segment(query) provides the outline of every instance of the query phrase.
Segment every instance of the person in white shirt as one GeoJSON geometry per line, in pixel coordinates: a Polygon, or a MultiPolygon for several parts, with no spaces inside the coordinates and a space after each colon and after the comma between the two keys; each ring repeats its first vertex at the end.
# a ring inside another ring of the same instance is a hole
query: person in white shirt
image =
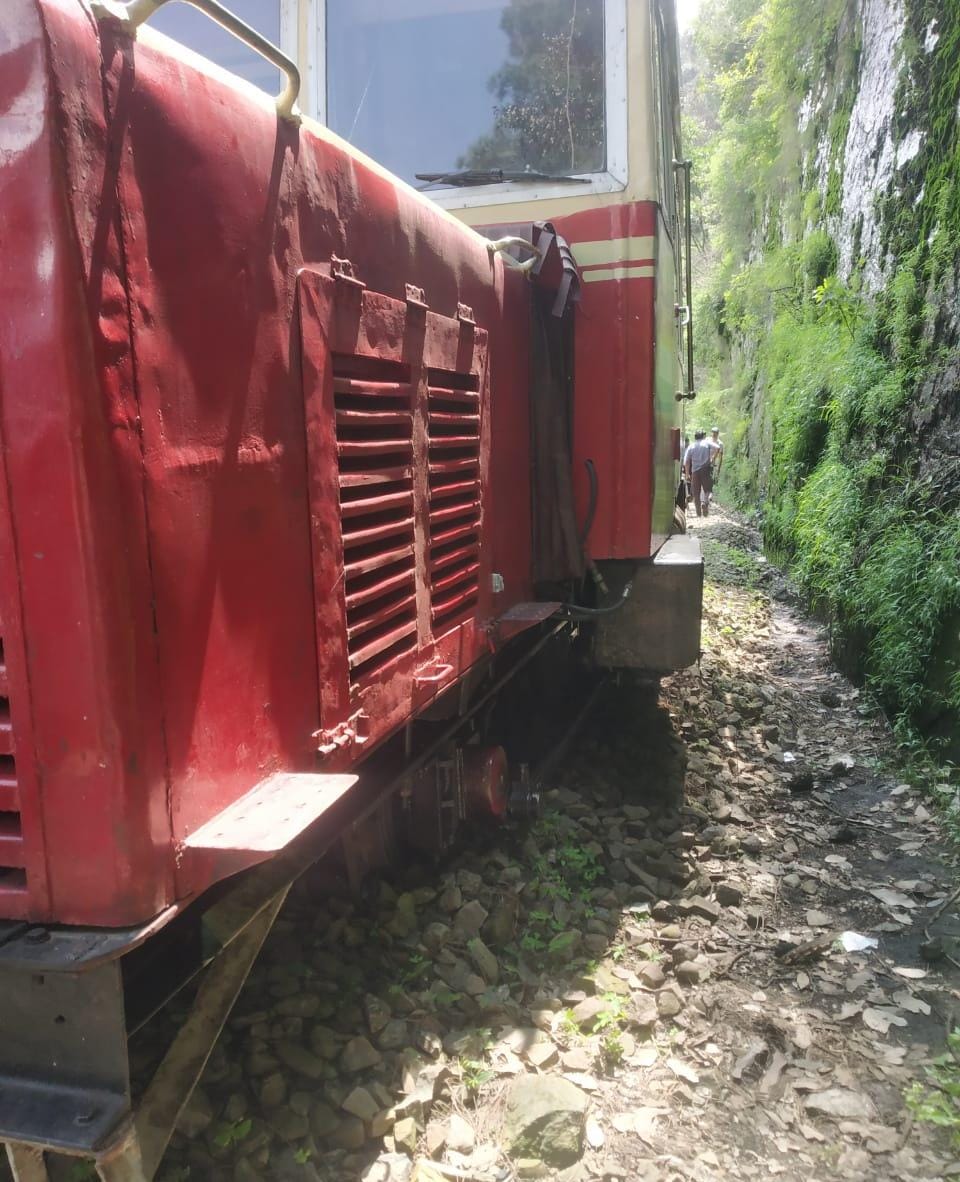
{"type": "Polygon", "coordinates": [[[719,427],[714,426],[711,430],[711,441],[717,449],[714,458],[715,462],[713,475],[714,480],[718,479],[721,471],[724,453],[724,445],[719,436],[719,427]]]}
{"type": "Polygon", "coordinates": [[[695,431],[694,442],[687,448],[683,462],[683,467],[690,485],[698,517],[708,516],[710,496],[713,488],[711,461],[721,446],[706,438],[706,431],[695,431]]]}

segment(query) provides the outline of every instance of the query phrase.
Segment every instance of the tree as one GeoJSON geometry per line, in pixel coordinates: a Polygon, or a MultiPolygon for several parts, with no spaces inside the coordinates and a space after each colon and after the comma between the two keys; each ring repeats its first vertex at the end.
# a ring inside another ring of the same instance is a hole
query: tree
{"type": "Polygon", "coordinates": [[[509,39],[508,60],[490,79],[489,88],[495,98],[493,130],[477,139],[458,162],[458,167],[524,169],[548,172],[585,172],[601,170],[605,164],[604,105],[603,9],[601,0],[512,0],[501,16],[501,27],[509,39]]]}

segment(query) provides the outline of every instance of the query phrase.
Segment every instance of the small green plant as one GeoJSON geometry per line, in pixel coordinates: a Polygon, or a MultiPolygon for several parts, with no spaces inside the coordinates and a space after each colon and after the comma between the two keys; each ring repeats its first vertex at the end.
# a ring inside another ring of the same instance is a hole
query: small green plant
{"type": "Polygon", "coordinates": [[[538,908],[529,913],[529,920],[542,928],[548,929],[555,933],[563,930],[563,926],[552,913],[546,911],[538,908]]]}
{"type": "Polygon", "coordinates": [[[624,1057],[624,1048],[620,1029],[609,1029],[601,1039],[600,1048],[601,1057],[605,1065],[609,1067],[614,1067],[620,1064],[624,1057]]]}
{"type": "Polygon", "coordinates": [[[625,943],[618,943],[612,946],[610,953],[611,958],[615,963],[619,963],[625,955],[627,950],[625,943]]]}
{"type": "Polygon", "coordinates": [[[548,952],[551,957],[565,959],[569,957],[580,941],[580,932],[572,931],[562,931],[552,937],[548,945],[548,952]]]}
{"type": "Polygon", "coordinates": [[[580,1040],[582,1036],[580,1028],[574,1017],[572,1009],[568,1008],[561,1012],[556,1027],[556,1032],[564,1042],[575,1042],[580,1040]]]}
{"type": "Polygon", "coordinates": [[[224,1149],[229,1148],[245,1139],[250,1134],[252,1123],[250,1117],[236,1121],[223,1123],[218,1129],[213,1139],[217,1146],[224,1149]]]}
{"type": "Polygon", "coordinates": [[[955,1028],[948,1036],[948,1050],[927,1069],[927,1082],[916,1081],[908,1090],[905,1099],[908,1107],[915,1119],[947,1129],[955,1147],[960,1147],[960,1028],[955,1028]]]}
{"type": "Polygon", "coordinates": [[[295,1150],[293,1156],[295,1161],[299,1164],[306,1164],[313,1156],[313,1150],[305,1145],[295,1150]]]}
{"type": "Polygon", "coordinates": [[[586,884],[592,884],[602,871],[594,852],[574,843],[566,842],[557,850],[557,863],[573,877],[586,884]]]}
{"type": "Polygon", "coordinates": [[[429,967],[429,961],[422,954],[416,953],[412,953],[406,964],[401,971],[401,981],[405,984],[410,984],[419,980],[427,971],[429,967]]]}
{"type": "Polygon", "coordinates": [[[435,989],[431,995],[435,1004],[440,1008],[448,1008],[454,1005],[461,1000],[463,995],[461,993],[447,989],[435,989]]]}
{"type": "Polygon", "coordinates": [[[668,1047],[672,1047],[677,1044],[681,1037],[681,1031],[677,1026],[672,1025],[663,1033],[663,1039],[666,1043],[668,1047]]]}
{"type": "Polygon", "coordinates": [[[608,993],[603,996],[604,1007],[597,1015],[593,1024],[593,1033],[600,1034],[611,1031],[619,1032],[619,1024],[624,1016],[624,1007],[623,1000],[618,994],[608,993]]]}
{"type": "Polygon", "coordinates": [[[458,1066],[462,1082],[471,1096],[476,1096],[484,1085],[495,1078],[495,1072],[485,1065],[482,1060],[461,1057],[458,1061],[458,1066]]]}
{"type": "Polygon", "coordinates": [[[546,946],[546,942],[542,936],[533,931],[525,932],[520,941],[520,945],[523,950],[527,952],[538,952],[543,950],[546,946]]]}

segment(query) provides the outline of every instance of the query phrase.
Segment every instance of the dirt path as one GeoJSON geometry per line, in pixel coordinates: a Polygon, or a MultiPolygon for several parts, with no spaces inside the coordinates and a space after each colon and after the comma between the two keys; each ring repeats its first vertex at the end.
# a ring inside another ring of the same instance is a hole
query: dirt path
{"type": "Polygon", "coordinates": [[[521,1177],[642,1182],[747,1179],[934,1179],[960,1172],[943,1133],[911,1122],[902,1098],[952,1026],[958,975],[949,962],[923,960],[924,926],[933,918],[940,934],[960,931],[951,910],[935,915],[954,880],[937,827],[917,793],[897,781],[886,727],[862,710],[857,693],[829,666],[824,635],[793,606],[782,581],[761,559],[753,533],[719,515],[698,527],[708,562],[703,665],[666,682],[658,705],[639,687],[612,690],[547,790],[545,816],[531,829],[515,828],[465,851],[439,873],[422,866],[372,886],[364,899],[290,902],[190,1105],[165,1167],[167,1182],[263,1179],[502,1182],[521,1177]]]}

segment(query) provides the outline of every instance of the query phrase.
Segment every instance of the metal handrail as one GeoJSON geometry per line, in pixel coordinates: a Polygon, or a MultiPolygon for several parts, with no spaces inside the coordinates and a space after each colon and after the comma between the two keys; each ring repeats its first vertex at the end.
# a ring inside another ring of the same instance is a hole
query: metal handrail
{"type": "MultiPolygon", "coordinates": [[[[215,0],[182,0],[193,6],[279,69],[285,76],[286,84],[275,100],[278,115],[285,120],[298,123],[301,116],[296,104],[301,84],[300,72],[296,64],[269,40],[215,0]]],[[[119,0],[94,0],[91,7],[97,19],[111,18],[117,21],[126,32],[133,33],[160,8],[172,0],[130,0],[126,4],[119,0]]]]}

